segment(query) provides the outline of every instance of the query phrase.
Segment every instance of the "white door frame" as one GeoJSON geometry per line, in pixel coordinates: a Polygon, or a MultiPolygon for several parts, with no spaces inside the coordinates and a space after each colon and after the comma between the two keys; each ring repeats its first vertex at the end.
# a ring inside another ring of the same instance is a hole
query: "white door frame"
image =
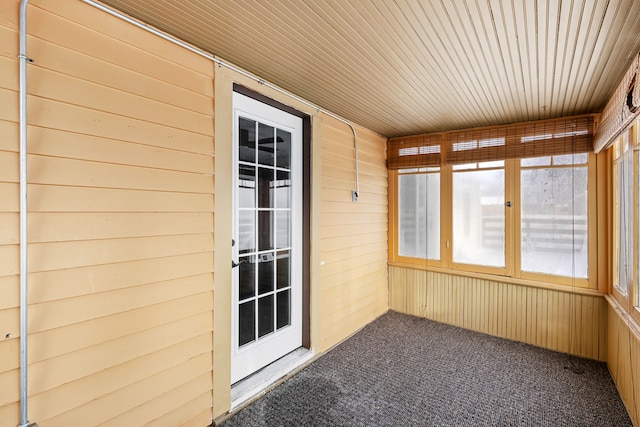
{"type": "MultiPolygon", "coordinates": [[[[238,153],[238,121],[240,116],[292,133],[291,154],[291,211],[290,215],[291,251],[290,265],[291,271],[291,324],[275,332],[239,348],[238,323],[239,292],[238,287],[239,268],[234,268],[232,274],[232,285],[231,384],[236,382],[296,349],[302,346],[303,278],[302,264],[303,248],[302,242],[303,234],[303,123],[301,118],[263,103],[234,91],[233,97],[233,236],[237,243],[239,234],[238,201],[238,168],[239,164],[238,153]]],[[[239,262],[239,244],[232,246],[232,258],[235,263],[239,262]]],[[[255,246],[259,245],[256,231],[255,246]]]]}

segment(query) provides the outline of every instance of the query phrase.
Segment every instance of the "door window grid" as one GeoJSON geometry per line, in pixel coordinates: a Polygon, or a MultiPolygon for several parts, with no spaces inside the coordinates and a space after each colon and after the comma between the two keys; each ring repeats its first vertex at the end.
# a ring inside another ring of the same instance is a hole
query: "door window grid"
{"type": "Polygon", "coordinates": [[[240,227],[239,234],[239,273],[238,346],[245,346],[289,325],[291,321],[291,284],[290,280],[291,228],[291,132],[269,126],[250,119],[240,118],[239,123],[238,184],[238,210],[240,227]]]}

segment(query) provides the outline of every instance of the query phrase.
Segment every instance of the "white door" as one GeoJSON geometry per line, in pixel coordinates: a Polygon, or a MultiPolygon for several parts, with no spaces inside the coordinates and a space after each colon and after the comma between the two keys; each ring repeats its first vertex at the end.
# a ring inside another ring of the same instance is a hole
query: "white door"
{"type": "Polygon", "coordinates": [[[233,93],[234,116],[234,183],[233,302],[231,383],[235,383],[301,346],[302,342],[302,135],[302,119],[238,93],[233,93]]]}

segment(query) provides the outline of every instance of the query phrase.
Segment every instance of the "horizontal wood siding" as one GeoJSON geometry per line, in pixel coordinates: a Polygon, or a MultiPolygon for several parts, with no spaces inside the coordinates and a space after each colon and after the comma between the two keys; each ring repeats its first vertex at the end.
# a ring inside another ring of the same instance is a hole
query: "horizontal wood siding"
{"type": "Polygon", "coordinates": [[[389,267],[390,309],[481,332],[591,359],[605,361],[607,355],[605,342],[607,307],[604,297],[577,294],[513,284],[394,266],[389,267]]]}
{"type": "MultiPolygon", "coordinates": [[[[96,425],[180,425],[205,426],[211,422],[212,387],[214,166],[213,63],[76,0],[31,0],[28,9],[28,53],[35,63],[28,65],[29,209],[29,419],[43,426],[96,425]]],[[[19,424],[19,346],[18,59],[18,0],[0,1],[0,223],[0,426],[19,424]]]]}
{"type": "Polygon", "coordinates": [[[637,323],[631,318],[624,308],[617,303],[613,298],[609,297],[607,311],[608,320],[607,325],[607,347],[608,351],[607,364],[610,372],[634,425],[640,425],[640,332],[637,328],[637,323]]]}
{"type": "Polygon", "coordinates": [[[321,257],[324,264],[321,268],[320,321],[320,350],[325,350],[341,341],[388,310],[387,272],[387,191],[386,140],[378,135],[361,128],[357,128],[360,187],[360,196],[357,203],[352,202],[352,192],[355,188],[355,167],[353,143],[353,134],[347,125],[327,116],[322,117],[322,195],[321,218],[321,257]]]}

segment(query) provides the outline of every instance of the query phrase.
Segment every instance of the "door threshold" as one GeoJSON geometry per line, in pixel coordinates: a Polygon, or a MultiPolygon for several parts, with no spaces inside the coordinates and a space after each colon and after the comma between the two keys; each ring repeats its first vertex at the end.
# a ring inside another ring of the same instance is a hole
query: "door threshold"
{"type": "Polygon", "coordinates": [[[246,378],[235,383],[231,388],[231,406],[230,411],[233,411],[253,400],[261,396],[275,386],[286,380],[291,375],[296,372],[304,366],[315,356],[311,350],[302,347],[288,354],[246,378]]]}

